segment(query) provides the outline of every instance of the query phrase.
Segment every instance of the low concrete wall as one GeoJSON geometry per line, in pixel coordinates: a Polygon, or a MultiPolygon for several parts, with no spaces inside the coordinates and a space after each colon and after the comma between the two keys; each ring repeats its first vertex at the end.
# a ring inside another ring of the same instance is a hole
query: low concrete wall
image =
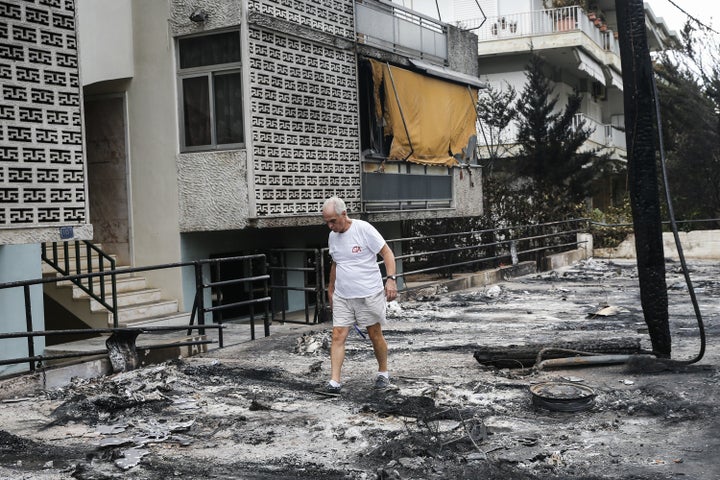
{"type": "MultiPolygon", "coordinates": [[[[421,279],[408,283],[406,289],[399,291],[398,302],[408,301],[445,292],[475,288],[498,283],[510,278],[532,274],[537,272],[536,261],[524,261],[517,264],[465,274],[458,274],[454,278],[445,280],[431,278],[421,279]]],[[[553,270],[576,263],[591,256],[593,242],[590,234],[579,234],[578,241],[580,246],[576,249],[547,256],[542,260],[542,271],[553,270]]]]}
{"type": "Polygon", "coordinates": [[[531,274],[537,271],[536,266],[534,261],[526,261],[516,264],[477,272],[468,274],[461,274],[452,279],[442,280],[432,279],[419,282],[419,285],[408,286],[408,288],[399,292],[398,299],[399,302],[408,301],[421,297],[434,295],[445,292],[462,290],[494,284],[510,278],[531,274]]]}
{"type": "MultiPolygon", "coordinates": [[[[720,259],[720,230],[704,230],[702,231],[679,232],[679,237],[681,246],[683,253],[686,258],[700,259],[720,259]]],[[[594,249],[593,256],[601,258],[636,258],[635,239],[634,234],[630,234],[618,247],[614,248],[594,249]]],[[[675,260],[679,259],[677,250],[672,232],[665,232],[663,235],[663,247],[665,257],[675,260]]]]}
{"type": "Polygon", "coordinates": [[[588,258],[588,253],[586,249],[582,248],[547,256],[543,260],[543,270],[546,271],[552,270],[567,266],[578,262],[581,260],[588,258]]]}

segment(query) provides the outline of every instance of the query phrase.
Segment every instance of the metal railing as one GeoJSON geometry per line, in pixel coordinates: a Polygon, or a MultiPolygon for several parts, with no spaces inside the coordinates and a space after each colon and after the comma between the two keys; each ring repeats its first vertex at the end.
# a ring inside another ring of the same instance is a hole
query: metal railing
{"type": "Polygon", "coordinates": [[[477,34],[479,43],[514,38],[519,38],[577,31],[582,31],[597,45],[602,49],[619,55],[619,44],[612,30],[601,30],[579,6],[566,7],[525,12],[484,18],[469,19],[458,22],[461,28],[472,30],[477,34]]]}
{"type": "MultiPolygon", "coordinates": [[[[490,268],[507,265],[514,265],[522,261],[535,261],[539,268],[543,268],[542,261],[545,256],[579,248],[583,242],[578,240],[578,234],[588,232],[589,219],[581,218],[547,223],[509,226],[500,228],[398,238],[387,240],[388,245],[397,252],[395,256],[398,281],[398,289],[402,291],[408,289],[408,281],[431,274],[450,279],[456,273],[468,273],[490,268]]],[[[327,248],[321,251],[321,282],[323,307],[327,303],[326,278],[331,260],[327,248]]],[[[380,268],[384,273],[384,263],[379,261],[380,268]]]]}
{"type": "Polygon", "coordinates": [[[618,148],[624,150],[626,149],[626,144],[624,132],[619,128],[611,124],[604,124],[583,113],[574,114],[572,121],[572,128],[576,131],[581,122],[585,121],[585,126],[591,130],[588,140],[599,146],[610,148],[618,148]]]}
{"type": "Polygon", "coordinates": [[[500,228],[419,236],[388,240],[390,246],[397,245],[403,253],[396,256],[396,261],[402,262],[402,271],[396,275],[405,279],[414,275],[433,273],[450,278],[456,273],[470,272],[502,265],[514,265],[521,261],[533,260],[542,268],[541,260],[548,255],[578,248],[581,243],[576,234],[588,232],[588,219],[582,218],[563,221],[538,224],[519,225],[500,228]]]}
{"type": "Polygon", "coordinates": [[[437,20],[401,6],[387,1],[377,0],[355,2],[356,31],[358,35],[358,42],[378,47],[394,52],[419,57],[442,64],[448,59],[446,26],[437,20]]]}
{"type": "Polygon", "coordinates": [[[114,327],[118,326],[117,321],[118,315],[116,274],[107,272],[113,272],[116,268],[115,259],[90,242],[83,239],[83,241],[63,242],[60,250],[57,242],[53,242],[49,248],[47,243],[42,243],[41,254],[41,259],[70,281],[112,313],[114,320],[114,327]],[[101,274],[97,277],[93,276],[76,276],[85,273],[92,274],[95,268],[101,274]],[[106,292],[106,274],[110,279],[110,293],[106,292]],[[72,243],[72,253],[70,247],[72,243]]]}
{"type": "MultiPolygon", "coordinates": [[[[266,258],[264,254],[249,255],[200,260],[178,264],[179,267],[193,265],[196,290],[190,321],[190,325],[194,324],[195,317],[199,323],[205,324],[205,313],[219,312],[240,307],[248,307],[250,312],[248,316],[252,340],[256,339],[255,305],[263,304],[263,324],[265,337],[270,335],[270,305],[271,300],[269,285],[270,276],[267,272],[268,270],[266,258]],[[231,279],[212,282],[204,282],[203,273],[203,266],[230,262],[244,262],[249,266],[243,270],[251,272],[259,269],[259,274],[231,279]],[[210,288],[209,293],[212,289],[240,284],[248,286],[249,299],[224,303],[221,298],[216,305],[205,307],[205,290],[210,288]],[[255,298],[255,282],[261,282],[262,297],[255,298]],[[260,260],[260,269],[253,268],[253,260],[260,260]]],[[[221,329],[218,332],[220,349],[223,347],[223,333],[221,329]]],[[[222,324],[224,321],[221,314],[217,323],[222,324]]]]}
{"type": "MultiPolygon", "coordinates": [[[[0,339],[27,338],[27,356],[0,360],[0,365],[28,363],[31,371],[36,370],[36,363],[51,360],[108,354],[108,349],[52,355],[39,355],[35,353],[34,338],[58,335],[81,335],[123,332],[154,333],[161,331],[178,331],[187,330],[189,336],[192,330],[197,330],[199,335],[205,335],[205,329],[218,329],[218,347],[224,347],[222,321],[215,325],[205,324],[205,314],[237,307],[243,305],[250,306],[250,321],[251,339],[255,339],[255,322],[254,305],[263,306],[263,321],[265,337],[270,335],[269,297],[269,278],[265,254],[252,255],[200,260],[139,267],[126,268],[57,277],[19,281],[0,284],[0,290],[22,289],[25,311],[25,331],[0,333],[0,339]],[[187,325],[173,326],[158,326],[118,327],[117,307],[113,316],[113,327],[64,330],[34,330],[34,326],[30,290],[30,286],[69,281],[77,285],[87,280],[91,282],[97,279],[103,280],[105,276],[188,267],[194,268],[195,294],[193,308],[187,325]],[[246,262],[260,261],[260,275],[232,279],[219,282],[206,282],[203,273],[205,267],[212,264],[237,261],[246,262]],[[255,285],[259,281],[264,294],[260,297],[233,303],[205,306],[205,296],[218,286],[237,284],[255,285]]],[[[215,343],[209,340],[181,342],[147,346],[143,345],[142,349],[171,348],[179,346],[215,343]]]]}
{"type": "MultiPolygon", "coordinates": [[[[28,356],[3,360],[0,364],[28,363],[33,371],[36,363],[51,359],[103,354],[107,350],[54,356],[36,355],[33,341],[34,337],[67,334],[74,335],[138,330],[142,333],[154,333],[155,329],[169,330],[196,330],[203,336],[206,328],[217,328],[219,348],[224,347],[222,315],[215,325],[206,325],[206,314],[241,307],[248,307],[251,338],[255,339],[255,306],[262,306],[265,336],[270,335],[270,323],[279,313],[282,322],[296,322],[287,318],[289,292],[302,292],[305,323],[320,323],[326,319],[327,295],[327,282],[330,265],[328,248],[320,249],[277,249],[269,252],[272,261],[268,262],[265,254],[229,257],[114,270],[0,284],[0,289],[20,288],[24,290],[26,317],[26,331],[0,334],[0,339],[25,337],[28,341],[28,356]],[[60,281],[92,279],[103,276],[184,267],[193,267],[195,282],[195,298],[189,322],[186,326],[33,331],[29,286],[60,281]],[[210,265],[228,262],[255,262],[260,262],[259,266],[249,265],[241,270],[252,274],[236,278],[208,282],[204,277],[204,269],[210,265]],[[206,299],[212,296],[212,292],[233,285],[246,285],[249,295],[242,301],[223,302],[221,298],[211,306],[206,306],[206,299]],[[311,320],[310,312],[314,307],[314,313],[311,320]]],[[[388,240],[388,244],[396,251],[397,272],[400,290],[407,289],[408,279],[431,275],[448,278],[456,274],[472,272],[532,260],[542,269],[542,259],[548,255],[579,248],[582,244],[577,235],[589,231],[589,220],[582,218],[549,223],[507,226],[498,228],[397,238],[388,240]]],[[[169,344],[155,348],[197,344],[197,342],[169,344]]]]}
{"type": "Polygon", "coordinates": [[[271,275],[272,319],[277,319],[284,323],[319,323],[324,320],[324,313],[325,299],[324,290],[322,254],[319,249],[297,249],[274,249],[269,252],[269,265],[268,269],[271,275]],[[290,308],[292,292],[302,292],[302,300],[304,316],[304,322],[300,322],[290,318],[286,315],[290,308]],[[311,318],[310,312],[312,308],[314,310],[311,318]]]}

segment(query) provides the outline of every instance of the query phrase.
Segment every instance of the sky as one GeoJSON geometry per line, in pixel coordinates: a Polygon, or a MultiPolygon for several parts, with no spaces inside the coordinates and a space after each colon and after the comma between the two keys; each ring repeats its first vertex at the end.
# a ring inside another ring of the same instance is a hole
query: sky
{"type": "MultiPolygon", "coordinates": [[[[720,1],[716,0],[671,0],[678,6],[695,17],[706,25],[720,32],[720,1]]],[[[656,16],[663,18],[670,29],[679,33],[687,19],[687,16],[677,8],[668,0],[645,0],[651,7],[656,16]]]]}

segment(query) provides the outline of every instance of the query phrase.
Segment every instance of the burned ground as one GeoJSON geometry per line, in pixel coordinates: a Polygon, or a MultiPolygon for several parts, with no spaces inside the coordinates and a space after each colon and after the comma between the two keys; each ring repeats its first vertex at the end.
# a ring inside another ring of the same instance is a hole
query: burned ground
{"type": "MultiPolygon", "coordinates": [[[[629,263],[592,260],[560,271],[532,275],[473,290],[427,295],[391,306],[387,337],[390,347],[391,372],[397,389],[384,393],[371,390],[375,360],[368,340],[355,333],[348,340],[343,393],[338,399],[312,393],[329,376],[329,328],[325,324],[281,329],[268,338],[128,372],[90,380],[76,379],[65,387],[48,391],[17,386],[19,378],[3,382],[0,438],[0,478],[57,479],[165,478],[436,479],[454,478],[541,479],[719,479],[720,469],[712,455],[720,446],[720,373],[717,367],[718,320],[720,313],[720,265],[694,262],[691,271],[708,332],[708,348],[702,361],[692,365],[638,361],[630,364],[558,369],[502,368],[480,364],[473,356],[479,347],[628,339],[650,348],[639,303],[636,269],[629,263]],[[570,412],[551,411],[533,404],[529,386],[548,381],[570,382],[591,388],[596,393],[589,410],[570,412]]],[[[697,328],[681,272],[672,263],[667,270],[674,358],[691,359],[698,350],[697,328]]]]}

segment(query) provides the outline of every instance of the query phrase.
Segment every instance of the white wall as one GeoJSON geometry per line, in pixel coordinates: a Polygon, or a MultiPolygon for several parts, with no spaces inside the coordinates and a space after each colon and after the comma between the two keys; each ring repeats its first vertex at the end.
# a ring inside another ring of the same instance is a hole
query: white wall
{"type": "Polygon", "coordinates": [[[504,15],[528,12],[533,10],[531,0],[505,0],[498,2],[499,6],[498,11],[499,15],[504,15]]]}
{"type": "MultiPolygon", "coordinates": [[[[450,23],[454,23],[454,21],[459,21],[471,19],[477,19],[482,17],[482,15],[475,0],[453,0],[449,19],[444,19],[445,22],[450,23]]],[[[497,1],[493,0],[479,0],[479,4],[486,17],[492,17],[497,16],[498,7],[497,6],[497,1]]]]}
{"type": "MultiPolygon", "coordinates": [[[[142,266],[176,262],[180,260],[177,171],[178,136],[177,95],[173,40],[168,31],[169,2],[161,1],[133,0],[133,10],[134,76],[127,93],[130,170],[130,193],[132,200],[132,257],[134,266],[142,266]]],[[[149,283],[163,288],[164,293],[173,298],[182,298],[180,275],[175,269],[147,272],[149,283]]]]}
{"type": "MultiPolygon", "coordinates": [[[[705,230],[701,231],[679,232],[679,238],[684,257],[691,259],[702,259],[711,260],[720,259],[720,231],[716,230],[705,230]]],[[[608,258],[636,258],[635,239],[634,234],[630,234],[617,248],[594,249],[594,256],[608,258]]],[[[664,256],[673,260],[679,260],[679,256],[677,250],[674,236],[671,231],[662,233],[664,256]]]]}
{"type": "Polygon", "coordinates": [[[133,71],[132,5],[130,0],[76,0],[80,61],[80,74],[82,85],[89,85],[101,81],[133,77],[133,71]]]}

